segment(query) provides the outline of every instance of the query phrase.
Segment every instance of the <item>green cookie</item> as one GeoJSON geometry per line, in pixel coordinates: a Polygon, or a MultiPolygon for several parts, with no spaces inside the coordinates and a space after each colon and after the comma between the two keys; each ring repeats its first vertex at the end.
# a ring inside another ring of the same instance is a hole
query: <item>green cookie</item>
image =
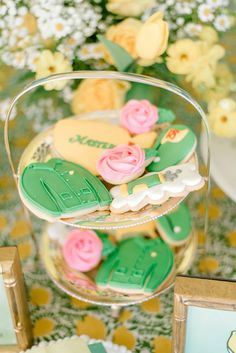
{"type": "Polygon", "coordinates": [[[98,178],[93,175],[83,167],[74,163],[59,159],[52,159],[45,163],[32,163],[26,167],[20,177],[19,183],[20,193],[27,206],[37,215],[44,219],[56,219],[62,217],[69,217],[76,213],[85,214],[100,209],[106,209],[111,202],[111,197],[109,192],[98,178]]]}
{"type": "Polygon", "coordinates": [[[156,219],[156,226],[161,236],[165,242],[171,245],[175,246],[179,246],[187,242],[192,233],[192,222],[190,213],[188,207],[182,202],[175,210],[168,214],[163,216],[156,219]]]}
{"type": "Polygon", "coordinates": [[[195,134],[188,127],[184,125],[171,125],[171,126],[163,130],[152,148],[157,150],[157,156],[151,164],[146,168],[150,172],[159,172],[171,166],[173,166],[185,161],[192,155],[195,150],[197,142],[195,134]]]}
{"type": "Polygon", "coordinates": [[[96,343],[90,344],[89,343],[88,347],[91,353],[107,353],[106,349],[105,348],[101,342],[96,343]]]}
{"type": "Polygon", "coordinates": [[[171,249],[161,238],[147,239],[141,237],[132,238],[126,239],[120,242],[118,247],[102,264],[96,276],[96,283],[100,286],[123,291],[127,290],[133,293],[140,292],[152,293],[166,280],[173,270],[174,264],[174,257],[171,249]]]}

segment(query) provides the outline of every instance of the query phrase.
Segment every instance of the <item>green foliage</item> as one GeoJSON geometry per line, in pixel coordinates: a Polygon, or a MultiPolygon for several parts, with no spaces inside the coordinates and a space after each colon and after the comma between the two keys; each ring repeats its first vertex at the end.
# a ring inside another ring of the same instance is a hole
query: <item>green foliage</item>
{"type": "Polygon", "coordinates": [[[102,35],[98,35],[97,37],[107,49],[114,61],[114,64],[118,71],[129,71],[129,67],[133,64],[134,61],[127,51],[120,46],[110,41],[103,36],[102,35]]]}

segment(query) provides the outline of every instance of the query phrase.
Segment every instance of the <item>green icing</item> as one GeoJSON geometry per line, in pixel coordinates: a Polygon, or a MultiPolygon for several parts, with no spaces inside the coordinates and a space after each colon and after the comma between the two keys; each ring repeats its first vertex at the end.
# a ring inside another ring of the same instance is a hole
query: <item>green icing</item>
{"type": "Polygon", "coordinates": [[[191,233],[192,228],[192,224],[190,212],[187,206],[183,202],[174,211],[157,219],[156,221],[157,227],[164,239],[168,242],[177,244],[178,242],[182,243],[185,240],[187,240],[191,233]]]}
{"type": "Polygon", "coordinates": [[[89,140],[88,136],[82,136],[78,134],[76,136],[72,137],[69,138],[68,142],[71,143],[76,143],[84,145],[89,145],[87,146],[94,147],[104,149],[108,149],[116,147],[115,146],[114,144],[108,143],[107,142],[90,139],[89,140]]]}
{"type": "Polygon", "coordinates": [[[102,255],[102,256],[106,257],[112,253],[116,248],[116,245],[112,243],[109,239],[109,235],[100,231],[96,231],[97,234],[101,240],[103,244],[102,255]]]}
{"type": "Polygon", "coordinates": [[[172,123],[175,119],[176,118],[174,113],[173,112],[173,111],[166,109],[158,107],[158,119],[157,124],[168,123],[172,123]]]}
{"type": "Polygon", "coordinates": [[[89,344],[88,347],[91,353],[107,353],[107,352],[102,343],[101,342],[97,342],[99,343],[89,344]]]}
{"type": "Polygon", "coordinates": [[[57,217],[63,214],[68,214],[77,211],[90,208],[96,206],[108,206],[111,202],[111,196],[109,192],[98,178],[93,175],[85,168],[77,164],[59,159],[52,159],[45,163],[32,163],[26,167],[20,177],[19,185],[22,193],[27,200],[40,210],[49,215],[57,217]]]}
{"type": "Polygon", "coordinates": [[[145,160],[147,160],[157,156],[158,154],[156,150],[157,149],[151,148],[145,148],[144,150],[145,156],[145,160]]]}
{"type": "Polygon", "coordinates": [[[157,152],[157,156],[161,159],[157,162],[153,162],[147,167],[148,171],[153,172],[158,172],[163,170],[171,166],[176,165],[180,163],[194,150],[196,143],[196,137],[194,133],[187,126],[183,125],[171,125],[171,126],[163,130],[156,141],[153,147],[157,152]],[[163,136],[171,129],[176,129],[183,130],[188,129],[188,132],[182,140],[176,143],[170,142],[169,141],[162,144],[161,143],[163,136]]]}
{"type": "Polygon", "coordinates": [[[128,189],[128,193],[129,195],[133,193],[133,190],[135,186],[143,184],[147,185],[148,188],[150,188],[159,184],[161,184],[160,178],[159,178],[158,174],[146,174],[146,175],[142,177],[132,181],[128,183],[127,182],[128,189]]]}
{"type": "Polygon", "coordinates": [[[134,291],[139,290],[150,293],[154,291],[159,287],[172,271],[174,264],[174,258],[171,248],[160,238],[150,239],[146,239],[142,237],[136,237],[124,240],[120,242],[118,247],[102,264],[98,271],[96,278],[96,284],[103,286],[108,286],[112,288],[118,288],[134,290],[134,291]]]}

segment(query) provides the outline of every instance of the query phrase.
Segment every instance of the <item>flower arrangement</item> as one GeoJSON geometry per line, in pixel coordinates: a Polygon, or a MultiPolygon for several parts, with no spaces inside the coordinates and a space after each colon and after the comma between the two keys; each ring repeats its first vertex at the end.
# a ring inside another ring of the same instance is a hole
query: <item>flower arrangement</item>
{"type": "MultiPolygon", "coordinates": [[[[236,113],[235,102],[229,97],[235,86],[233,76],[228,66],[224,63],[225,49],[220,43],[220,36],[235,24],[234,12],[230,11],[229,0],[158,0],[15,0],[3,0],[0,9],[0,60],[7,65],[16,68],[17,83],[30,78],[41,78],[51,74],[82,69],[95,70],[100,69],[126,71],[146,74],[177,83],[183,86],[190,85],[192,92],[205,102],[208,107],[209,125],[216,134],[228,137],[236,136],[236,113]]],[[[84,80],[78,87],[66,85],[64,81],[47,84],[40,92],[40,101],[46,99],[46,103],[33,107],[29,101],[24,107],[24,115],[29,116],[38,115],[35,110],[55,112],[55,119],[69,111],[76,113],[86,112],[98,109],[118,109],[124,102],[126,93],[130,88],[129,83],[106,80],[84,80]],[[60,104],[47,97],[47,90],[60,91],[60,104]],[[95,97],[92,102],[89,98],[90,93],[95,97]]],[[[1,93],[0,115],[2,120],[8,102],[1,93]]],[[[40,129],[43,125],[37,121],[35,128],[40,129]]],[[[42,115],[50,116],[48,112],[42,115]]]]}

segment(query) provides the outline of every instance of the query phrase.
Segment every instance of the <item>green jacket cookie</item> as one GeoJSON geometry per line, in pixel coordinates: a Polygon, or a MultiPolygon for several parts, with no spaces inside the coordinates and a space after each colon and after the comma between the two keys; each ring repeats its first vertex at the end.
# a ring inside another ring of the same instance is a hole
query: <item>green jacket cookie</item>
{"type": "Polygon", "coordinates": [[[187,126],[183,125],[171,125],[171,126],[163,130],[152,148],[157,150],[157,156],[155,159],[147,168],[149,172],[159,172],[169,167],[180,163],[185,161],[192,155],[195,150],[197,141],[194,133],[187,126]]]}
{"type": "Polygon", "coordinates": [[[43,213],[56,218],[77,212],[83,212],[84,214],[91,209],[95,210],[101,208],[107,208],[112,200],[109,192],[98,178],[93,175],[83,167],[74,163],[59,159],[52,159],[45,163],[32,163],[26,167],[20,177],[19,185],[22,196],[33,206],[43,213]]]}
{"type": "Polygon", "coordinates": [[[107,286],[114,289],[129,290],[132,292],[143,291],[149,293],[151,293],[157,289],[165,280],[172,271],[174,264],[174,259],[172,251],[168,245],[160,238],[156,238],[151,240],[140,237],[135,237],[124,240],[120,242],[118,247],[102,264],[96,276],[96,283],[102,287],[107,286]]]}

